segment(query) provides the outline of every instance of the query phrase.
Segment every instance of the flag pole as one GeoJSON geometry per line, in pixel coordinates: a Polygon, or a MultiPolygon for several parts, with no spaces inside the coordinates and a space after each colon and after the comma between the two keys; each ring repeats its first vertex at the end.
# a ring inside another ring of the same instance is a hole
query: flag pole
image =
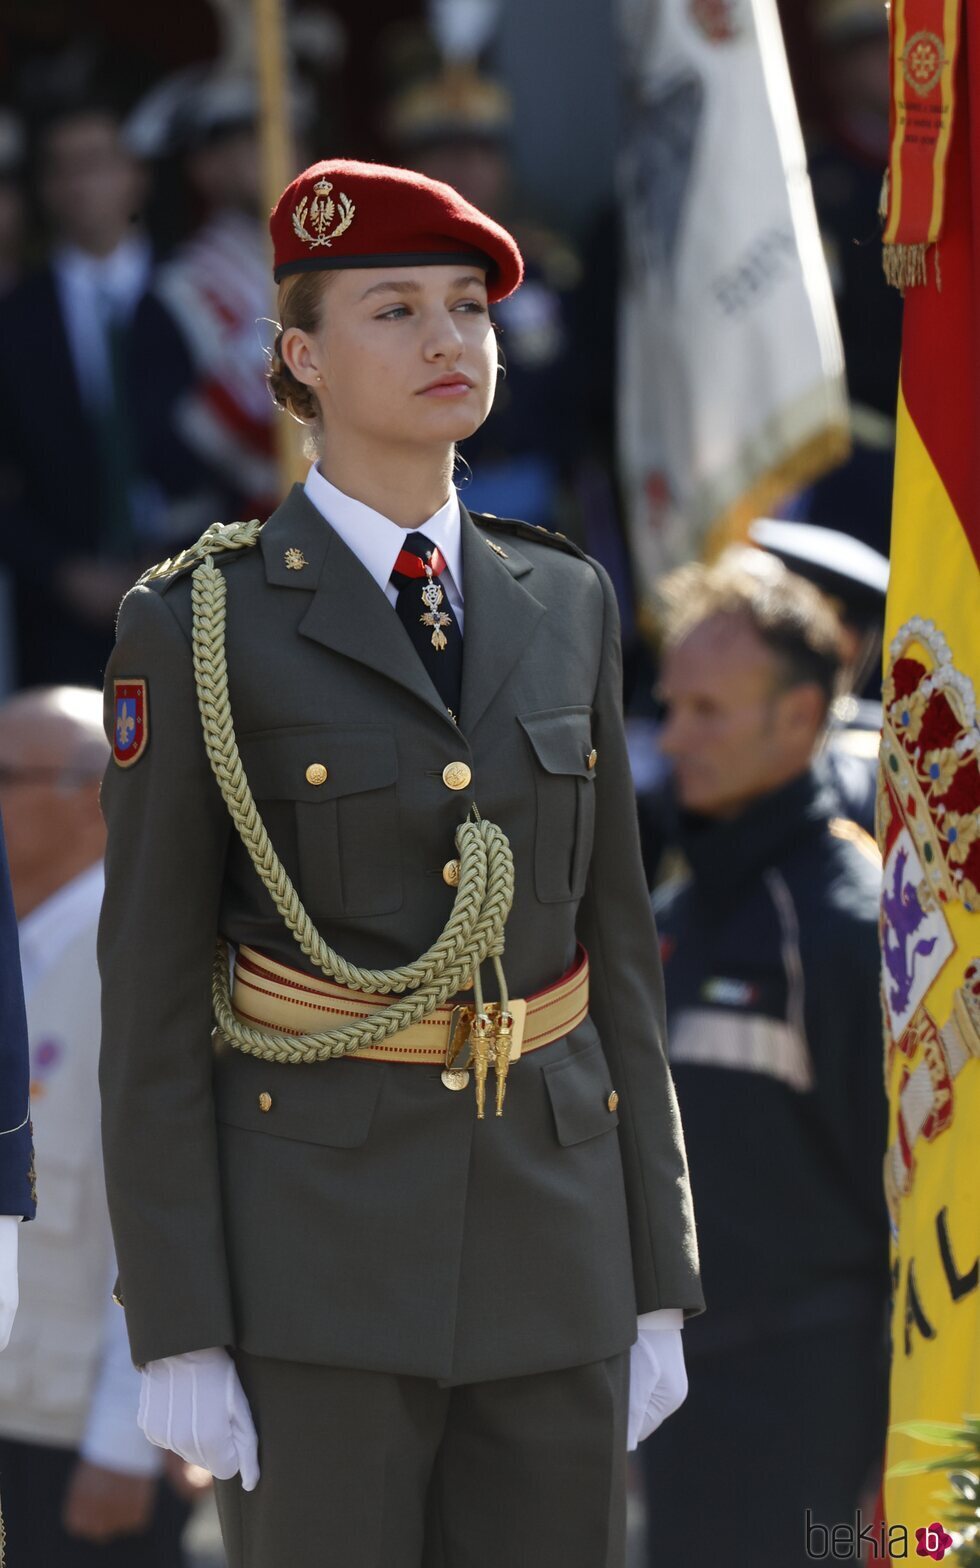
{"type": "MultiPolygon", "coordinates": [[[[279,196],[296,172],[292,133],[286,60],[284,0],[253,0],[255,55],[259,95],[261,191],[264,212],[270,212],[279,196]]],[[[284,491],[303,476],[302,429],[288,416],[276,420],[276,438],[281,487],[284,491]]]]}

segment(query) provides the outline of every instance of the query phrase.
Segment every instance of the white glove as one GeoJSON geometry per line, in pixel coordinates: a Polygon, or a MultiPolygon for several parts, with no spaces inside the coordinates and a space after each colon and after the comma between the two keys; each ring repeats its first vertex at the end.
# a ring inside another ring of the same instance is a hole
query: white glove
{"type": "Polygon", "coordinates": [[[662,1422],[684,1402],[688,1389],[682,1344],[682,1311],[668,1309],[639,1319],[637,1340],[631,1348],[627,1447],[631,1451],[655,1431],[662,1422]]]}
{"type": "Polygon", "coordinates": [[[0,1350],[4,1349],[9,1341],[19,1301],[18,1270],[18,1237],[22,1217],[2,1215],[0,1219],[0,1350]]]}
{"type": "Polygon", "coordinates": [[[210,1348],[150,1361],[142,1370],[138,1423],[147,1440],[226,1481],[240,1471],[244,1491],[252,1491],[258,1482],[257,1436],[248,1403],[231,1358],[223,1348],[210,1348]]]}

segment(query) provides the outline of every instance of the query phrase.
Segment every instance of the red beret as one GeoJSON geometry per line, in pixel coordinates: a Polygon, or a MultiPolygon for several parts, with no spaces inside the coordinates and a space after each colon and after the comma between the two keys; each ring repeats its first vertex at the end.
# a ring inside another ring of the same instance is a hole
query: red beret
{"type": "Polygon", "coordinates": [[[446,184],[413,171],[374,163],[335,159],[314,164],[293,180],[279,199],[270,217],[276,282],[289,274],[313,270],[476,262],[487,268],[488,297],[492,304],[505,298],[521,284],[524,264],[516,242],[508,232],[446,184]]]}

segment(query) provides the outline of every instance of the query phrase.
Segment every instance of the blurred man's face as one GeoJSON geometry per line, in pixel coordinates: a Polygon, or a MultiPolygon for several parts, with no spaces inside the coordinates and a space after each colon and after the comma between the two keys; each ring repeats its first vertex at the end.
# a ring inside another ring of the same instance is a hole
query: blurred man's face
{"type": "Polygon", "coordinates": [[[54,124],[45,135],[41,158],[40,193],[47,219],[58,238],[96,255],[108,254],[124,237],[143,200],[144,184],[141,168],[124,147],[117,122],[108,114],[92,112],[54,124]]]}
{"type": "Polygon", "coordinates": [[[257,133],[251,129],[243,128],[215,140],[190,154],[187,167],[190,181],[210,209],[231,209],[257,215],[261,205],[260,177],[261,159],[257,133]]]}
{"type": "Polygon", "coordinates": [[[81,847],[88,849],[88,858],[95,860],[104,847],[104,827],[99,806],[99,783],[88,766],[79,776],[65,745],[47,733],[34,740],[20,718],[0,717],[0,803],[15,903],[19,917],[25,912],[24,897],[39,880],[51,875],[56,884],[66,878],[57,874],[65,867],[72,867],[81,847]]]}
{"type": "Polygon", "coordinates": [[[819,733],[819,701],[814,702],[814,686],[780,690],[777,659],[742,616],[718,614],[698,624],[665,654],[658,691],[667,711],[659,745],[672,764],[679,801],[684,809],[713,817],[735,817],[756,798],[772,791],[806,769],[819,733]]]}

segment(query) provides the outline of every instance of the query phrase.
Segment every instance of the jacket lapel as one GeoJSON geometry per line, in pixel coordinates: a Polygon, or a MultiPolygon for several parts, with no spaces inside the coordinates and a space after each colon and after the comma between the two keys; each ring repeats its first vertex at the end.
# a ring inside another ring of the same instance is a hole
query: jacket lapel
{"type": "MultiPolygon", "coordinates": [[[[451,723],[441,700],[395,612],[369,573],[307,498],[301,485],[295,485],[281,506],[271,515],[260,536],[267,581],[274,586],[305,591],[313,596],[299,624],[300,634],[368,667],[405,688],[451,723]]],[[[470,734],[530,644],[545,608],[520,581],[532,572],[532,563],[505,538],[498,555],[461,505],[463,584],[465,614],[460,729],[470,734]]]]}
{"type": "Polygon", "coordinates": [[[506,539],[497,547],[506,553],[499,555],[472,520],[465,507],[461,506],[463,586],[465,616],[460,725],[465,734],[471,734],[520,658],[529,647],[545,608],[519,580],[532,572],[532,563],[506,539]]]}
{"type": "Polygon", "coordinates": [[[296,484],[282,505],[271,515],[260,536],[268,583],[281,587],[305,590],[313,595],[299,626],[300,634],[376,671],[406,689],[437,712],[448,724],[452,722],[391,604],[363,565],[312,505],[301,486],[296,484]]]}

